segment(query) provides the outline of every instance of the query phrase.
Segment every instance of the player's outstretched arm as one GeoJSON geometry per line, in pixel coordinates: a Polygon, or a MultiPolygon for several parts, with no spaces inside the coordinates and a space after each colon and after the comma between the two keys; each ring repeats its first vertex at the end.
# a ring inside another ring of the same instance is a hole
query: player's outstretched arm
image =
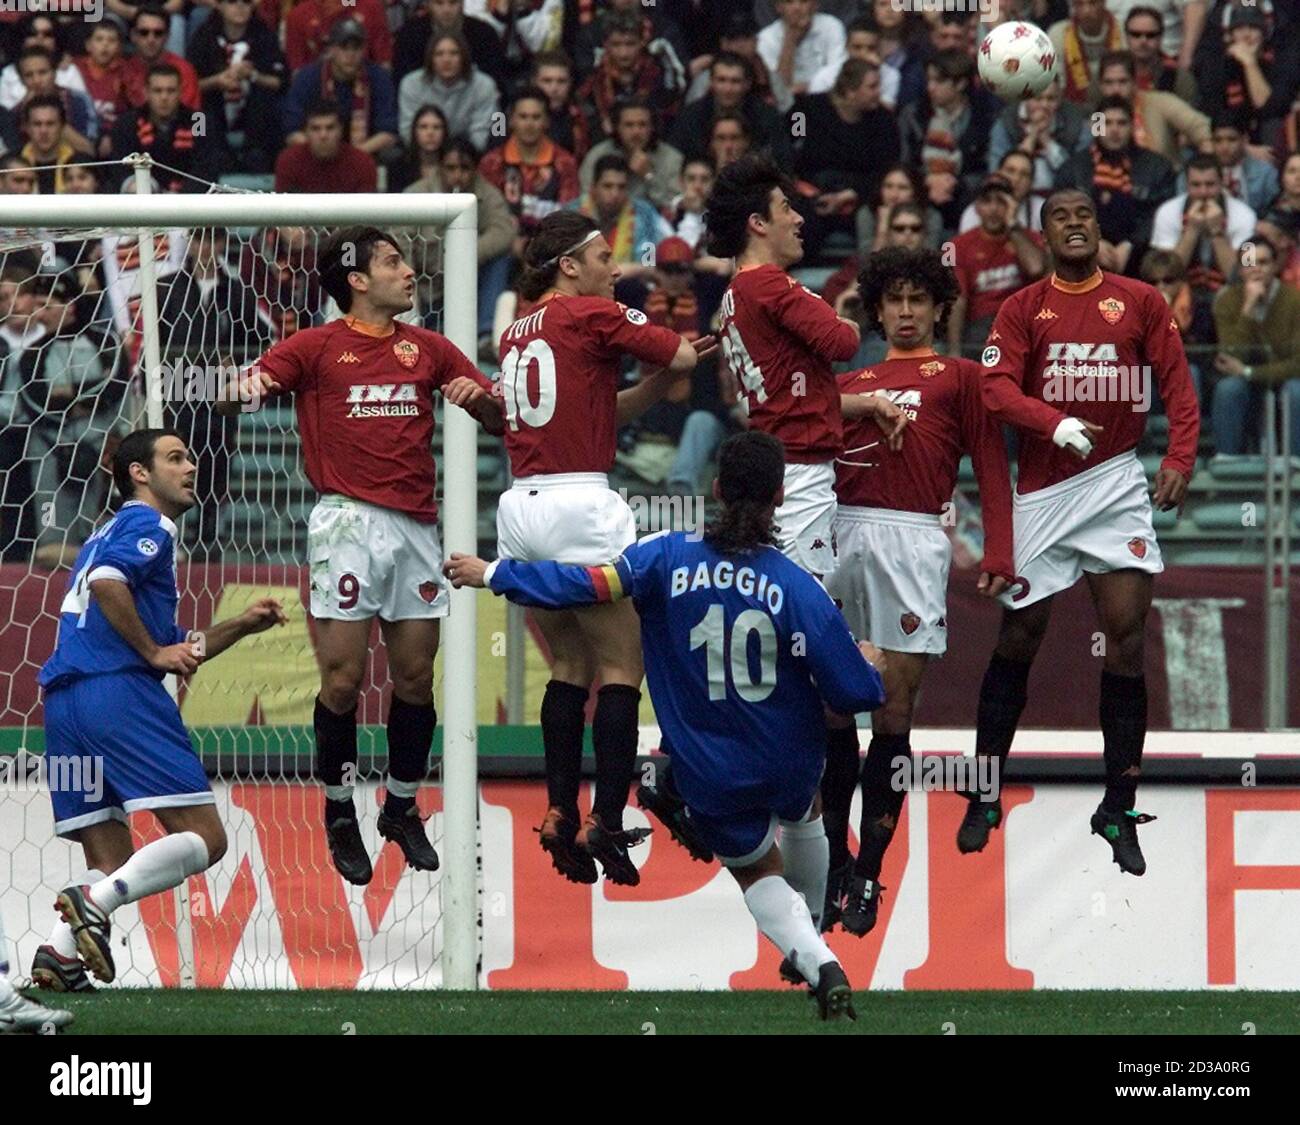
{"type": "Polygon", "coordinates": [[[903,432],[909,421],[907,413],[883,396],[872,394],[841,394],[841,414],[846,419],[862,417],[871,417],[885,437],[887,447],[894,451],[901,450],[903,442],[903,432]]]}
{"type": "Polygon", "coordinates": [[[474,378],[467,376],[456,376],[442,386],[442,392],[446,401],[463,409],[476,419],[486,432],[498,436],[505,432],[505,413],[502,399],[474,378]]]}
{"type": "Polygon", "coordinates": [[[268,398],[279,393],[282,389],[270,373],[255,366],[232,379],[225,389],[221,399],[215,406],[215,412],[222,416],[233,416],[243,413],[252,413],[259,410],[268,398]]]}
{"type": "Polygon", "coordinates": [[[868,644],[863,649],[855,642],[842,615],[821,586],[810,578],[806,583],[800,583],[792,597],[797,598],[796,622],[798,631],[805,637],[805,657],[822,698],[831,709],[841,714],[854,714],[879,708],[885,700],[885,688],[880,669],[884,666],[884,655],[868,644]]]}
{"type": "Polygon", "coordinates": [[[682,338],[675,356],[669,365],[646,374],[637,384],[618,393],[616,401],[617,424],[621,426],[633,420],[663,398],[677,380],[692,371],[699,360],[713,354],[717,348],[717,337],[709,335],[690,341],[682,338]]]}
{"type": "Polygon", "coordinates": [[[515,560],[499,560],[490,564],[481,559],[453,552],[444,566],[444,574],[456,588],[468,586],[490,589],[516,603],[537,608],[557,609],[615,601],[629,593],[631,570],[624,558],[612,565],[590,567],[546,561],[522,562],[515,560]]]}
{"type": "Polygon", "coordinates": [[[288,622],[280,601],[269,597],[258,600],[236,617],[211,625],[207,630],[190,632],[188,640],[195,645],[203,660],[209,660],[220,654],[245,637],[288,622]]]}
{"type": "Polygon", "coordinates": [[[165,645],[158,645],[139,616],[131,590],[126,582],[110,578],[101,578],[90,582],[89,587],[105,618],[123,639],[152,667],[160,671],[186,676],[192,674],[197,668],[200,661],[193,644],[187,641],[165,645]]]}
{"type": "Polygon", "coordinates": [[[1194,467],[1199,440],[1200,410],[1177,324],[1158,296],[1151,301],[1150,324],[1147,342],[1147,357],[1154,370],[1169,424],[1169,434],[1167,452],[1156,475],[1153,503],[1158,510],[1182,509],[1194,467]]]}

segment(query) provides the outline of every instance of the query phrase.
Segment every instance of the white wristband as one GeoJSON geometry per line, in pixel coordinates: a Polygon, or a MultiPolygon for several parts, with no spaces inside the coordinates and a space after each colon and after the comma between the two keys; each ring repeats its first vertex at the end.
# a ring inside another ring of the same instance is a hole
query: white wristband
{"type": "Polygon", "coordinates": [[[489,563],[484,572],[484,586],[490,590],[493,576],[495,573],[500,561],[499,559],[489,563]]]}

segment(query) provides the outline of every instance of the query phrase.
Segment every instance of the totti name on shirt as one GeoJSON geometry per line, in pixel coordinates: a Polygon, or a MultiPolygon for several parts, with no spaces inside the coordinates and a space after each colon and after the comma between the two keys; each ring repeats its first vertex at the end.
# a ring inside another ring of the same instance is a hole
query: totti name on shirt
{"type": "Polygon", "coordinates": [[[350,405],[347,417],[370,417],[417,416],[422,412],[418,401],[416,384],[411,383],[370,384],[350,385],[347,400],[350,405]]]}

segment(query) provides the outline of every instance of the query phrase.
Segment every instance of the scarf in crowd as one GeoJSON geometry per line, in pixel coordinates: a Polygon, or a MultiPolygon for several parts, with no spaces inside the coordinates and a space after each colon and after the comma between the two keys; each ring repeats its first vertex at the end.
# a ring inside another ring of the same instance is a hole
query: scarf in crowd
{"type": "Polygon", "coordinates": [[[19,154],[37,169],[53,165],[54,194],[64,193],[64,167],[76,157],[76,151],[66,142],[60,141],[56,146],[55,153],[52,160],[47,161],[39,157],[30,142],[23,146],[19,154]]]}
{"type": "Polygon", "coordinates": [[[1133,190],[1131,153],[1127,151],[1117,154],[1105,152],[1097,142],[1090,147],[1094,167],[1093,180],[1093,188],[1103,202],[1108,202],[1107,194],[1118,194],[1131,195],[1133,190]]]}
{"type": "MultiPolygon", "coordinates": [[[[1066,85],[1065,99],[1076,102],[1087,102],[1091,76],[1087,55],[1087,49],[1075,23],[1072,19],[1067,25],[1064,36],[1066,85]]],[[[1105,17],[1101,51],[1122,50],[1124,46],[1122,30],[1117,20],[1108,12],[1105,17]]]]}
{"type": "MultiPolygon", "coordinates": [[[[223,91],[227,126],[233,126],[237,120],[247,98],[252,80],[241,80],[238,89],[223,91]]],[[[227,67],[237,64],[248,59],[251,47],[247,39],[228,42],[222,34],[217,36],[217,45],[224,51],[227,67]]]]}
{"type": "Polygon", "coordinates": [[[959,145],[959,138],[964,126],[962,119],[969,109],[964,104],[960,110],[954,111],[934,108],[928,124],[922,147],[922,164],[927,174],[947,172],[960,177],[962,169],[962,154],[959,145]]]}
{"type": "MultiPolygon", "coordinates": [[[[348,141],[358,147],[366,141],[369,131],[369,112],[370,94],[365,63],[351,84],[351,109],[348,141]]],[[[322,93],[323,97],[341,102],[336,92],[336,82],[330,65],[327,60],[322,66],[322,93]]]]}
{"type": "Polygon", "coordinates": [[[628,97],[643,97],[652,100],[663,83],[663,73],[657,63],[647,55],[640,61],[630,81],[623,80],[612,67],[607,57],[603,58],[586,83],[583,89],[602,119],[610,118],[616,101],[628,97]]]}
{"type": "MultiPolygon", "coordinates": [[[[1209,238],[1202,238],[1193,252],[1187,271],[1187,282],[1194,289],[1200,289],[1216,292],[1226,281],[1224,274],[1218,269],[1209,238]]],[[[1228,211],[1228,203],[1226,198],[1221,197],[1218,202],[1225,215],[1225,225],[1228,211]]],[[[1189,196],[1184,202],[1184,224],[1186,212],[1192,201],[1189,196]]]]}

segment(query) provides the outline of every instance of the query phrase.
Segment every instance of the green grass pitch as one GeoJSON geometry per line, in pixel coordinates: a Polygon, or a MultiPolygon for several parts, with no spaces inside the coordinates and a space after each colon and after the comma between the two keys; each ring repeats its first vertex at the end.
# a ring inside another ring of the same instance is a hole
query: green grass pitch
{"type": "Polygon", "coordinates": [[[801,992],[455,992],[143,990],[124,989],[83,996],[40,997],[77,1013],[69,1034],[176,1036],[190,1034],[284,1035],[401,1034],[730,1034],[1197,1034],[1241,1035],[1245,1024],[1252,1024],[1257,1034],[1300,1034],[1300,1008],[1293,993],[1236,991],[1149,992],[1047,991],[1025,992],[870,992],[857,995],[857,1024],[822,1025],[816,1020],[814,1005],[801,992]]]}

